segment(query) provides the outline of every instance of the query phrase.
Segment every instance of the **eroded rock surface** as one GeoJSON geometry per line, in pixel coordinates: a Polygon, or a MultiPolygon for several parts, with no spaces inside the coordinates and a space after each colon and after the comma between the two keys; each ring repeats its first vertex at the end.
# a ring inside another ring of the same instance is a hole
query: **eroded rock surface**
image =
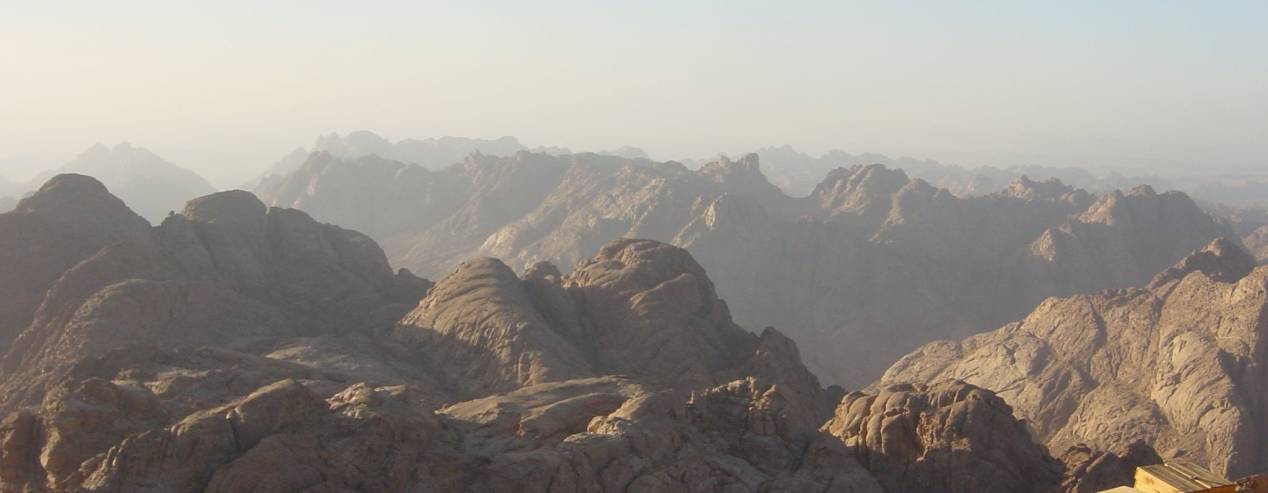
{"type": "Polygon", "coordinates": [[[934,385],[897,385],[885,387],[875,394],[856,392],[846,395],[824,430],[840,439],[851,448],[864,466],[874,473],[887,491],[976,492],[1059,491],[1063,467],[1048,455],[1046,450],[1032,441],[1023,423],[1015,418],[1010,407],[994,393],[961,382],[950,381],[934,385]]]}

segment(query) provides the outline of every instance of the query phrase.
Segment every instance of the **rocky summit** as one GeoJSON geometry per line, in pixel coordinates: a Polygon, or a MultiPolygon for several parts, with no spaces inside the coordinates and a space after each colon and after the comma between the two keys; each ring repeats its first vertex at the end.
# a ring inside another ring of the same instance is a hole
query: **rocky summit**
{"type": "Polygon", "coordinates": [[[8,323],[22,327],[3,355],[0,379],[0,489],[7,491],[269,492],[302,491],[833,491],[1083,491],[1077,485],[1117,485],[1133,457],[1085,448],[1059,460],[1050,455],[998,395],[965,383],[889,387],[875,394],[825,389],[801,362],[797,344],[771,327],[756,335],[739,326],[703,266],[685,249],[647,239],[610,241],[569,273],[542,262],[519,273],[491,257],[467,260],[435,284],[403,270],[393,272],[383,251],[365,235],[315,221],[298,210],[267,207],[249,193],[234,190],[200,197],[152,228],[89,177],[58,176],[0,221],[7,228],[23,227],[25,241],[4,243],[4,258],[23,257],[45,289],[28,284],[8,323]],[[84,238],[73,252],[53,247],[57,238],[84,238]],[[956,468],[973,464],[969,477],[956,468]]]}
{"type": "Polygon", "coordinates": [[[522,152],[503,157],[472,155],[463,162],[438,171],[372,156],[350,159],[318,152],[291,174],[262,185],[257,191],[267,204],[304,210],[319,219],[363,231],[381,242],[392,262],[429,277],[445,276],[456,263],[472,257],[495,257],[517,272],[546,261],[565,270],[582,264],[605,243],[623,238],[648,238],[686,248],[711,275],[737,322],[748,327],[777,326],[801,346],[808,366],[825,382],[856,388],[874,381],[895,359],[929,341],[965,337],[1023,316],[1046,298],[1144,284],[1157,272],[1218,237],[1232,235],[1231,229],[1179,192],[1159,193],[1146,186],[1095,195],[1054,180],[1035,181],[1022,177],[994,192],[965,198],[881,165],[841,167],[827,172],[807,196],[789,197],[765,178],[757,155],[717,160],[692,170],[678,163],[585,154],[559,156],[522,152]]]}

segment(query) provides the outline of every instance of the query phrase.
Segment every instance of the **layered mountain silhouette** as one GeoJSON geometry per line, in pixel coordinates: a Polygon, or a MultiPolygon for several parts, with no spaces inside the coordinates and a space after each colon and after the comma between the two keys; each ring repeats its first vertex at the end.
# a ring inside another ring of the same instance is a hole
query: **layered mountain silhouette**
{"type": "Polygon", "coordinates": [[[835,149],[818,156],[806,154],[788,145],[759,148],[755,152],[760,158],[771,181],[791,195],[798,196],[811,192],[825,174],[838,167],[860,165],[881,164],[891,168],[900,168],[913,178],[921,179],[939,188],[944,188],[959,196],[985,195],[996,192],[1022,176],[1042,181],[1056,179],[1074,187],[1096,192],[1106,192],[1145,183],[1162,190],[1174,188],[1170,182],[1156,176],[1137,176],[1127,177],[1115,172],[1097,174],[1083,168],[1028,165],[1002,167],[984,166],[972,168],[946,164],[933,160],[904,157],[896,158],[874,153],[855,154],[835,149]]]}
{"type": "Polygon", "coordinates": [[[1181,192],[1158,193],[1148,186],[1096,195],[1053,181],[1036,182],[1022,177],[992,195],[962,197],[880,164],[833,169],[806,197],[790,197],[764,178],[756,154],[738,160],[722,159],[693,170],[674,162],[660,163],[589,154],[558,156],[521,152],[509,157],[472,155],[462,163],[438,171],[377,157],[343,160],[329,153],[315,153],[295,172],[256,190],[267,204],[306,210],[316,218],[360,230],[381,241],[391,262],[428,277],[441,276],[462,259],[478,256],[497,257],[518,273],[542,261],[566,267],[579,265],[607,242],[626,237],[648,238],[687,248],[711,274],[738,321],[745,326],[777,325],[801,345],[808,365],[824,380],[856,388],[874,381],[896,358],[931,340],[963,337],[1023,316],[1046,297],[1137,285],[1211,240],[1231,234],[1229,226],[1206,213],[1181,192]]]}
{"type": "Polygon", "coordinates": [[[170,212],[178,210],[188,199],[210,193],[215,190],[206,180],[194,172],[168,162],[146,149],[125,143],[120,143],[111,148],[97,143],[54,172],[47,173],[36,179],[37,185],[55,174],[82,174],[92,176],[104,183],[112,193],[124,200],[138,213],[153,223],[158,223],[170,212]]]}
{"type": "Polygon", "coordinates": [[[869,394],[825,390],[799,360],[796,344],[773,328],[754,335],[735,324],[704,268],[684,249],[649,240],[610,241],[568,275],[542,262],[518,275],[501,261],[485,257],[462,262],[435,284],[404,271],[393,272],[382,249],[361,233],[317,222],[298,210],[267,207],[248,192],[230,191],[200,197],[152,228],[90,177],[60,174],[0,219],[1,239],[23,231],[24,242],[0,245],[1,259],[26,258],[39,287],[13,276],[0,279],[4,289],[27,293],[5,327],[23,326],[1,359],[0,486],[7,491],[825,491],[858,492],[902,491],[917,480],[923,491],[1083,491],[1076,487],[1116,486],[1138,456],[1082,449],[1057,461],[1031,439],[1022,421],[993,393],[964,383],[894,386],[869,394]],[[35,248],[63,238],[82,238],[75,251],[35,248]],[[956,464],[974,464],[966,476],[956,464]]]}
{"type": "Polygon", "coordinates": [[[262,179],[267,180],[274,176],[284,176],[293,172],[301,166],[311,153],[323,152],[339,158],[352,160],[368,156],[372,156],[414,164],[430,169],[439,169],[461,161],[473,153],[501,156],[511,155],[528,149],[515,138],[507,136],[496,139],[481,139],[457,137],[447,137],[420,139],[406,139],[394,142],[369,131],[361,130],[342,135],[335,133],[319,136],[309,149],[299,148],[286,155],[263,174],[262,179]]]}
{"type": "Polygon", "coordinates": [[[1218,239],[1166,270],[1141,287],[1045,300],[1033,313],[1000,329],[958,341],[933,342],[902,358],[886,372],[880,384],[961,380],[998,392],[1054,451],[1079,442],[1098,448],[1119,447],[1137,441],[1148,441],[1165,454],[1207,464],[1215,471],[1232,477],[1268,468],[1268,451],[1261,440],[1268,429],[1264,396],[1268,394],[1268,343],[1264,342],[1268,329],[1268,267],[1256,267],[1254,259],[1232,240],[1218,239]]]}

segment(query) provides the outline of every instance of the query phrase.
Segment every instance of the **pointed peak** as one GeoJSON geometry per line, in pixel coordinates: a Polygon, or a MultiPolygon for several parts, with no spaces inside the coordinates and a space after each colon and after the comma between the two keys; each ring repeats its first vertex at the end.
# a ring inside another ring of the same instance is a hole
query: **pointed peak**
{"type": "Polygon", "coordinates": [[[715,161],[706,164],[701,170],[704,174],[732,174],[738,172],[760,172],[760,159],[756,153],[749,153],[744,155],[737,160],[734,160],[728,156],[722,155],[715,161]]]}
{"type": "Polygon", "coordinates": [[[1043,181],[1035,181],[1026,175],[1022,175],[1010,183],[1003,192],[1004,196],[1026,199],[1051,198],[1059,198],[1075,191],[1075,189],[1055,178],[1050,178],[1043,181]]]}
{"type": "Polygon", "coordinates": [[[1134,187],[1127,192],[1127,195],[1140,196],[1154,196],[1158,195],[1154,188],[1149,185],[1145,184],[1141,184],[1134,187]]]}
{"type": "Polygon", "coordinates": [[[901,170],[888,168],[880,163],[870,165],[857,165],[846,168],[839,167],[828,173],[824,180],[816,187],[812,195],[818,197],[821,207],[828,210],[841,211],[863,209],[878,201],[884,202],[883,198],[888,197],[906,187],[912,180],[901,170]]]}
{"type": "Polygon", "coordinates": [[[1252,256],[1235,241],[1226,237],[1219,237],[1203,248],[1189,255],[1167,270],[1159,274],[1151,281],[1150,286],[1155,287],[1171,281],[1181,279],[1195,271],[1201,272],[1211,279],[1221,282],[1236,282],[1251,272],[1257,265],[1256,259],[1252,256]]]}

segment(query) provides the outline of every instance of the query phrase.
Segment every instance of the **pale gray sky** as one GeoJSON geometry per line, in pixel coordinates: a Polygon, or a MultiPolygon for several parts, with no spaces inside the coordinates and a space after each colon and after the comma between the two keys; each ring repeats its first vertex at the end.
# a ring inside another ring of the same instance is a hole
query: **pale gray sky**
{"type": "Polygon", "coordinates": [[[526,144],[591,149],[638,145],[658,158],[692,157],[786,143],[814,153],[834,147],[971,164],[1037,164],[1204,169],[1253,169],[1268,164],[1268,2],[1095,1],[1087,2],[714,2],[323,2],[46,1],[0,0],[0,172],[17,173],[59,164],[93,143],[133,142],[205,175],[219,186],[235,185],[322,133],[368,129],[392,139],[449,135],[477,137],[517,136],[526,144]]]}

